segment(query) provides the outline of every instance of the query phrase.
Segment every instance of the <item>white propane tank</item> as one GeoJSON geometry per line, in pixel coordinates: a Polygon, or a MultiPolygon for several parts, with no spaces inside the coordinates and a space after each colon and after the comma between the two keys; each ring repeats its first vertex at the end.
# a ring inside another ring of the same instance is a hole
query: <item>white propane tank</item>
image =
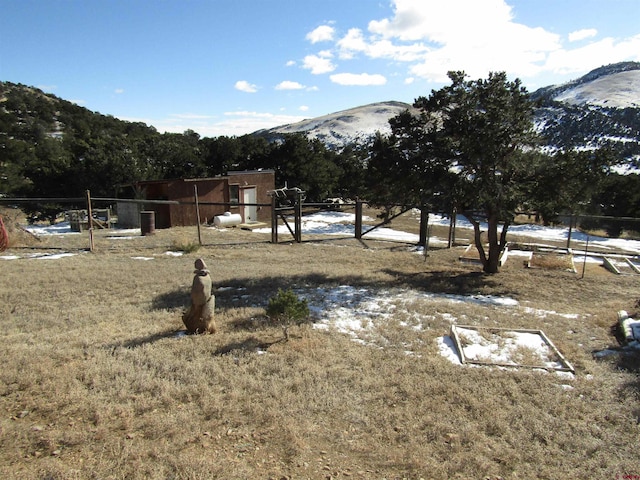
{"type": "Polygon", "coordinates": [[[242,223],[242,218],[240,214],[233,214],[230,212],[226,212],[222,215],[214,216],[214,225],[217,227],[230,227],[238,225],[242,223]]]}

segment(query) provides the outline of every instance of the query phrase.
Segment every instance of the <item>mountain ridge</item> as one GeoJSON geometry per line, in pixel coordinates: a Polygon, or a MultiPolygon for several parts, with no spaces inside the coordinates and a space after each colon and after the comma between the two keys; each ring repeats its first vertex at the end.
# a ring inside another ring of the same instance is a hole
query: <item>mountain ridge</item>
{"type": "Polygon", "coordinates": [[[413,109],[412,105],[404,102],[396,101],[382,101],[343,110],[293,123],[267,129],[262,129],[252,133],[252,135],[262,136],[270,140],[278,139],[281,135],[296,133],[305,133],[309,139],[317,139],[331,146],[337,146],[360,141],[365,141],[377,131],[386,134],[390,133],[389,119],[408,109],[413,109]]]}
{"type": "MultiPolygon", "coordinates": [[[[562,84],[543,87],[529,94],[535,105],[535,124],[549,150],[572,148],[581,149],[610,148],[618,155],[636,164],[640,164],[640,62],[621,62],[597,68],[578,78],[562,84]]],[[[12,131],[28,129],[37,114],[48,136],[61,138],[68,128],[86,130],[86,124],[95,122],[89,118],[100,118],[99,122],[113,124],[116,130],[136,131],[146,128],[155,131],[152,126],[124,121],[89,110],[33,87],[0,81],[0,131],[10,135],[12,131]],[[18,96],[6,94],[19,89],[24,92],[18,96]]],[[[291,133],[301,133],[312,139],[317,139],[331,149],[338,150],[349,144],[367,145],[376,133],[390,134],[389,118],[414,107],[410,104],[393,99],[351,108],[294,123],[256,131],[248,135],[276,141],[291,133]]]]}
{"type": "MultiPolygon", "coordinates": [[[[606,147],[611,148],[630,161],[640,164],[640,62],[622,62],[597,68],[578,78],[562,84],[543,87],[529,94],[536,105],[534,121],[537,129],[548,145],[549,150],[565,148],[592,149],[606,147]]],[[[294,123],[257,131],[252,134],[274,141],[286,134],[297,133],[305,134],[309,139],[319,139],[330,148],[339,149],[348,144],[368,142],[377,132],[384,134],[390,133],[389,119],[407,109],[414,109],[411,104],[398,101],[385,101],[356,107],[294,123]]]]}

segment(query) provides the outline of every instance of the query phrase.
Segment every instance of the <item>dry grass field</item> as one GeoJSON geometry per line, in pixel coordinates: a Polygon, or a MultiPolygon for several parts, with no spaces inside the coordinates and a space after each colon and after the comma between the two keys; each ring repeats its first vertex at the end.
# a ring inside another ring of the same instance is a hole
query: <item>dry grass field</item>
{"type": "MultiPolygon", "coordinates": [[[[612,331],[618,309],[633,311],[640,296],[640,278],[609,274],[600,266],[590,264],[584,277],[558,268],[525,269],[521,261],[508,262],[497,276],[482,275],[478,265],[458,262],[461,248],[431,250],[428,258],[414,253],[406,244],[334,237],[271,245],[269,235],[241,230],[204,229],[201,249],[177,257],[165,252],[196,240],[196,227],[156,231],[155,236],[109,239],[109,231],[96,232],[96,252],[87,252],[88,233],[37,239],[14,229],[9,254],[22,258],[0,261],[0,320],[2,328],[0,355],[0,477],[10,479],[493,479],[621,478],[639,474],[640,383],[633,358],[593,359],[593,352],[617,344],[612,331]],[[380,341],[365,345],[338,331],[305,325],[291,328],[289,341],[284,343],[282,329],[263,316],[268,299],[280,288],[317,289],[342,285],[463,295],[479,294],[510,297],[520,303],[516,310],[467,302],[414,302],[375,328],[380,341]],[[460,366],[440,355],[436,339],[448,334],[452,318],[464,324],[542,329],[577,370],[573,379],[541,371],[460,366]],[[181,313],[188,303],[194,259],[206,260],[213,278],[219,333],[202,336],[182,336],[181,313]],[[77,253],[57,260],[28,258],[35,251],[77,253]],[[405,328],[408,320],[421,322],[422,328],[405,328]]],[[[391,226],[403,230],[418,229],[414,218],[401,218],[391,226]]]]}

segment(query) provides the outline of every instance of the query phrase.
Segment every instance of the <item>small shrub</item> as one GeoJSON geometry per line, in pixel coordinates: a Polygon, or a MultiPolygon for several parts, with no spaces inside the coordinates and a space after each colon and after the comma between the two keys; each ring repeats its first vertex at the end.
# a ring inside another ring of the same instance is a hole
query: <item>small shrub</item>
{"type": "Polygon", "coordinates": [[[288,340],[288,327],[291,325],[299,325],[307,321],[309,317],[309,309],[306,299],[299,299],[297,295],[290,289],[285,290],[279,289],[276,295],[269,299],[268,305],[266,309],[266,314],[271,321],[282,325],[284,332],[285,340],[288,340]]]}
{"type": "Polygon", "coordinates": [[[185,253],[192,253],[197,251],[200,247],[199,243],[183,240],[174,240],[172,243],[172,250],[177,251],[181,251],[185,253]]]}

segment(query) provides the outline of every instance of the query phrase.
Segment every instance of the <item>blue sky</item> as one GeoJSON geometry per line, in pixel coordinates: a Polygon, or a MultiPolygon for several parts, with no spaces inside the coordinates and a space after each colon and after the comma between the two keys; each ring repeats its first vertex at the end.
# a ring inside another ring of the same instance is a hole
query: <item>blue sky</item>
{"type": "Polygon", "coordinates": [[[203,136],[239,135],[379,101],[396,100],[409,103],[448,83],[447,70],[464,70],[473,79],[486,77],[489,71],[506,71],[511,79],[520,78],[529,90],[574,79],[599,66],[626,60],[640,61],[640,0],[0,0],[0,80],[36,87],[97,112],[132,121],[142,121],[162,131],[180,132],[191,129],[203,136]]]}

